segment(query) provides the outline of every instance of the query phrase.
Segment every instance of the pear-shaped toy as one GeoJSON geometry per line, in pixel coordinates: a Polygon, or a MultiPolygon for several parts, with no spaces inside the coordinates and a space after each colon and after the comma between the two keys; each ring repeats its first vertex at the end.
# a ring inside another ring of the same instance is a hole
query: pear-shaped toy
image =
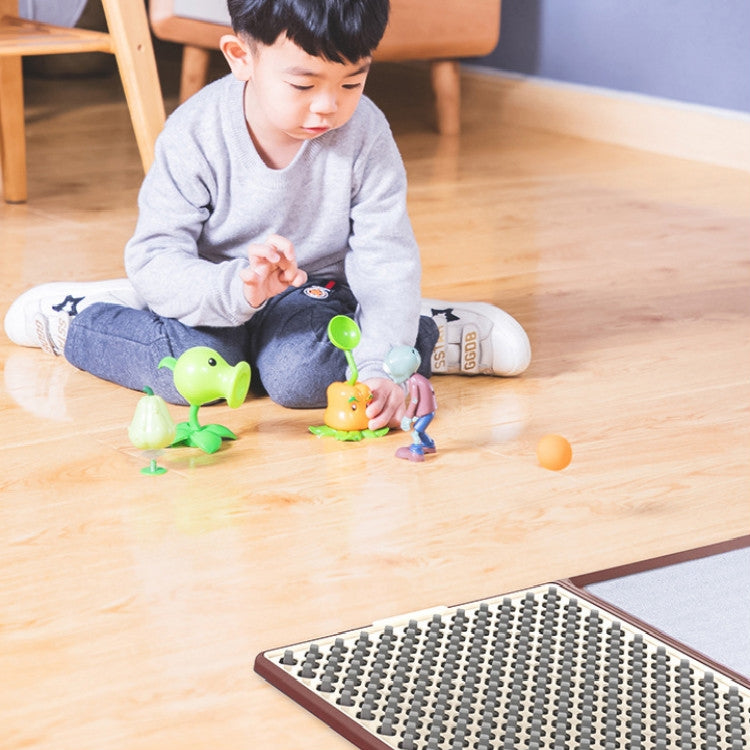
{"type": "Polygon", "coordinates": [[[160,396],[156,395],[150,387],[146,387],[144,396],[139,400],[132,420],[128,429],[128,435],[131,442],[136,448],[142,449],[150,459],[150,465],[141,469],[141,473],[151,475],[159,475],[165,473],[167,469],[157,465],[157,458],[164,449],[172,443],[176,435],[176,427],[164,401],[160,396]]]}
{"type": "Polygon", "coordinates": [[[217,424],[201,425],[198,420],[198,412],[201,405],[224,399],[231,408],[237,408],[244,402],[250,385],[251,371],[248,362],[240,362],[232,368],[213,348],[199,346],[188,349],[178,358],[168,357],[161,360],[158,366],[172,369],[175,387],[190,405],[189,420],[177,425],[175,438],[171,446],[187,445],[199,448],[207,453],[214,453],[220,448],[223,439],[236,439],[236,435],[227,427],[217,424]]]}

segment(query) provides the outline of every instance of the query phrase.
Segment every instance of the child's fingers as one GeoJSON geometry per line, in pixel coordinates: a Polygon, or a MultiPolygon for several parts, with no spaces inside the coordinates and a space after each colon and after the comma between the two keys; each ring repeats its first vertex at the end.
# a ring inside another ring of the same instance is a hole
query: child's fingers
{"type": "Polygon", "coordinates": [[[251,303],[256,306],[252,300],[265,299],[281,291],[289,285],[299,287],[307,281],[307,273],[297,267],[293,244],[288,240],[278,235],[271,235],[266,243],[255,243],[248,246],[248,254],[249,266],[239,272],[244,284],[263,291],[262,295],[253,293],[251,303]]]}
{"type": "Polygon", "coordinates": [[[293,286],[300,286],[307,281],[307,274],[297,266],[296,255],[292,242],[286,238],[279,235],[270,235],[267,242],[272,245],[278,252],[280,256],[276,263],[281,272],[280,276],[284,281],[293,286]]]}
{"type": "Polygon", "coordinates": [[[267,244],[273,247],[286,262],[282,261],[281,258],[277,261],[285,267],[289,264],[296,264],[296,256],[293,244],[290,240],[280,235],[272,234],[267,239],[267,244]]]}
{"type": "MultiPolygon", "coordinates": [[[[251,244],[248,249],[248,256],[252,267],[260,267],[263,262],[280,269],[282,278],[293,284],[298,272],[296,261],[296,256],[293,245],[289,240],[279,235],[270,235],[266,243],[260,244],[251,244]]],[[[263,275],[269,275],[270,270],[263,275]]]]}
{"type": "Polygon", "coordinates": [[[387,379],[376,378],[366,381],[373,393],[373,399],[366,411],[369,421],[369,428],[375,430],[385,426],[394,427],[399,426],[404,409],[403,391],[391,381],[387,379]]]}
{"type": "Polygon", "coordinates": [[[246,268],[240,271],[241,278],[247,283],[259,280],[263,281],[269,277],[276,267],[276,264],[268,262],[265,258],[256,256],[251,256],[250,261],[250,265],[246,268]]]}
{"type": "Polygon", "coordinates": [[[282,260],[282,256],[278,249],[273,245],[269,243],[263,244],[251,244],[248,248],[248,256],[252,266],[254,264],[258,265],[263,262],[273,264],[277,264],[282,260]]]}
{"type": "Polygon", "coordinates": [[[284,271],[282,276],[283,280],[291,286],[298,287],[302,286],[307,280],[307,273],[301,269],[300,269],[295,266],[284,271]]]}

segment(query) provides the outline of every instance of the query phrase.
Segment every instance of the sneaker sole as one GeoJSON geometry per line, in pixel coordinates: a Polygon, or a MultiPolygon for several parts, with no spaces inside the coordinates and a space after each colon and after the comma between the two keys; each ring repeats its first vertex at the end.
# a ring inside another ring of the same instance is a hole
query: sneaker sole
{"type": "Polygon", "coordinates": [[[34,327],[36,334],[36,346],[38,346],[45,352],[54,356],[57,356],[57,352],[53,344],[48,328],[46,318],[42,315],[37,315],[34,319],[34,327]]]}

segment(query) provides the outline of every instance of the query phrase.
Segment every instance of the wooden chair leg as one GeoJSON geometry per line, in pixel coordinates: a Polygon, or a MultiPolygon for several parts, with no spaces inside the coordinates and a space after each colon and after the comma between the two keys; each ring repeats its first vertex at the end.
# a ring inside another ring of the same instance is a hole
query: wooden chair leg
{"type": "Polygon", "coordinates": [[[179,101],[183,102],[205,86],[208,76],[211,54],[210,50],[186,44],[183,49],[179,101]]]}
{"type": "Polygon", "coordinates": [[[452,60],[436,60],[431,63],[431,78],[436,101],[437,130],[444,135],[456,135],[460,133],[460,116],[461,100],[460,67],[458,61],[452,60]]]}
{"type": "Polygon", "coordinates": [[[113,49],[118,65],[144,170],[148,171],[153,161],[155,140],[163,127],[165,119],[165,109],[153,49],[145,6],[143,2],[131,0],[103,0],[104,8],[113,49]]]}
{"type": "Polygon", "coordinates": [[[20,56],[0,57],[0,167],[2,171],[3,193],[4,200],[9,203],[24,203],[27,199],[27,185],[26,152],[22,67],[22,62],[20,56]]]}

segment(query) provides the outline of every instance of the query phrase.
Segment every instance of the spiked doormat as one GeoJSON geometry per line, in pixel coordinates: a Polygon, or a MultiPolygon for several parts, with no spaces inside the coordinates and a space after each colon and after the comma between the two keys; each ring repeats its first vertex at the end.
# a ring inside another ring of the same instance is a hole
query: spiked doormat
{"type": "Polygon", "coordinates": [[[518,748],[563,750],[591,748],[639,750],[746,750],[750,745],[750,682],[604,603],[569,581],[562,581],[458,606],[442,607],[381,621],[367,627],[261,653],[255,661],[255,671],[363,750],[514,750],[518,748]]]}

